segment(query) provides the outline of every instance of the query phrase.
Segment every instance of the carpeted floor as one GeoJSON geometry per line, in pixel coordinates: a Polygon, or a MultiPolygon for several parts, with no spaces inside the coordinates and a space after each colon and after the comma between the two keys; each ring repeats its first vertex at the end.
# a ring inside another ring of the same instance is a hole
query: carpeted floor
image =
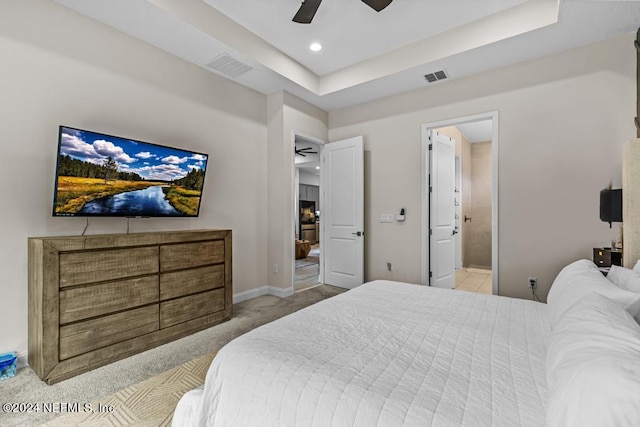
{"type": "Polygon", "coordinates": [[[306,256],[308,257],[296,260],[295,261],[295,269],[298,269],[313,265],[319,264],[319,257],[311,256],[306,256]]]}
{"type": "MultiPolygon", "coordinates": [[[[57,416],[62,417],[76,405],[81,408],[88,404],[95,410],[94,404],[112,395],[121,400],[138,388],[137,384],[198,358],[216,352],[229,341],[261,325],[315,303],[343,292],[345,290],[327,285],[321,285],[284,299],[271,296],[263,296],[234,305],[233,318],[229,321],[173,342],[94,370],[50,386],[41,381],[29,367],[19,370],[16,377],[0,382],[0,402],[5,403],[28,403],[39,404],[39,412],[15,412],[7,413],[0,410],[0,426],[37,426],[53,420],[57,416]],[[134,385],[134,389],[126,389],[134,385]],[[48,409],[44,410],[45,403],[48,409]]],[[[156,415],[153,410],[133,423],[125,424],[126,417],[122,417],[121,425],[168,426],[166,419],[156,415]]],[[[97,426],[118,425],[101,418],[85,425],[97,426]]]]}

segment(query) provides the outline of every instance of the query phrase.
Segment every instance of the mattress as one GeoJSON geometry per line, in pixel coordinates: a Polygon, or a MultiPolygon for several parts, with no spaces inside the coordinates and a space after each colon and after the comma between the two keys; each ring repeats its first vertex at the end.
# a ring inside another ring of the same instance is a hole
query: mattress
{"type": "Polygon", "coordinates": [[[373,281],[258,328],[230,342],[217,354],[207,374],[204,388],[188,392],[179,402],[173,418],[173,426],[541,426],[545,424],[546,400],[545,359],[550,330],[546,305],[531,301],[442,289],[389,281],[373,281]]]}

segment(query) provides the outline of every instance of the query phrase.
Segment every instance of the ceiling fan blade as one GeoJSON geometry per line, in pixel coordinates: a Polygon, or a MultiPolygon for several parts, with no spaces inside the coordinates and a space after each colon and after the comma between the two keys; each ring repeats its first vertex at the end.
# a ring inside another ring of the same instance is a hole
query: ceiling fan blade
{"type": "Polygon", "coordinates": [[[300,8],[291,21],[298,23],[307,24],[311,23],[316,12],[322,0],[304,0],[300,8]]]}
{"type": "Polygon", "coordinates": [[[319,153],[314,151],[310,151],[308,150],[313,150],[313,147],[305,147],[303,148],[295,148],[295,154],[298,154],[304,156],[304,154],[316,154],[319,153]]]}
{"type": "Polygon", "coordinates": [[[393,0],[362,0],[363,2],[372,8],[377,12],[379,12],[388,6],[392,1],[393,0]]]}

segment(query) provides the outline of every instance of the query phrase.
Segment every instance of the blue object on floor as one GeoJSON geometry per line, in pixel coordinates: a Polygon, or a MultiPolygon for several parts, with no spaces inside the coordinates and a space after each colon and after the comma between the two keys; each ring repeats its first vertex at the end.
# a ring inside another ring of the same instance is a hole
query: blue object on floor
{"type": "Polygon", "coordinates": [[[17,367],[16,366],[17,356],[15,352],[0,354],[0,380],[5,380],[14,377],[16,374],[17,367]]]}

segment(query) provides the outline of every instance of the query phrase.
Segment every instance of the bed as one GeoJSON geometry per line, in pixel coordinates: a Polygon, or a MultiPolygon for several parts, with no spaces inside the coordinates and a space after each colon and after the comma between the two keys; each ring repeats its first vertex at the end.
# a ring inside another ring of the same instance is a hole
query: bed
{"type": "MultiPolygon", "coordinates": [[[[572,389],[565,387],[564,375],[572,375],[566,364],[579,365],[581,355],[589,351],[575,345],[567,350],[563,343],[582,332],[584,324],[571,325],[559,342],[554,336],[558,317],[599,318],[590,311],[602,311],[600,300],[575,310],[572,301],[590,293],[583,285],[585,275],[608,290],[600,295],[617,310],[631,333],[637,333],[638,353],[632,353],[630,360],[640,366],[640,327],[630,316],[640,311],[640,295],[609,283],[590,261],[584,260],[566,268],[558,277],[567,285],[557,286],[550,305],[525,300],[440,289],[383,280],[373,281],[258,328],[230,342],[216,355],[203,386],[184,395],[177,406],[172,426],[510,426],[579,425],[570,423],[583,421],[579,402],[571,402],[572,389]],[[549,372],[548,364],[550,350],[555,372],[549,372]],[[563,397],[550,400],[549,393],[563,397]]],[[[616,379],[617,373],[607,371],[607,381],[616,379]]],[[[592,410],[603,412],[596,404],[592,410]]]]}

